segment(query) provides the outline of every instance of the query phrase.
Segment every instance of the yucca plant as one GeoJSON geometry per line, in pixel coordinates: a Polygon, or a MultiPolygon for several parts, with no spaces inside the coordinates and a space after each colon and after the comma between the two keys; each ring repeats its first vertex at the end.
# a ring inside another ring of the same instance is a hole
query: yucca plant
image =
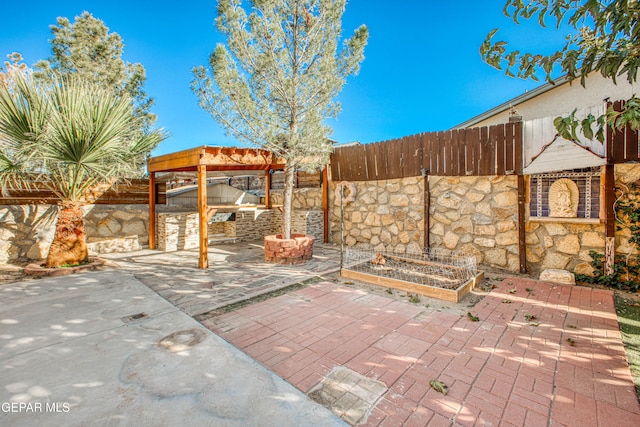
{"type": "Polygon", "coordinates": [[[26,73],[13,71],[5,85],[0,85],[0,182],[5,192],[18,187],[25,188],[35,184],[50,189],[59,199],[59,211],[55,234],[45,263],[46,267],[81,264],[88,261],[88,255],[82,206],[88,191],[99,185],[114,185],[118,180],[140,176],[147,156],[154,147],[167,137],[162,130],[147,131],[142,118],[136,117],[131,99],[125,94],[116,95],[112,92],[73,77],[55,79],[51,82],[40,83],[26,73]]]}

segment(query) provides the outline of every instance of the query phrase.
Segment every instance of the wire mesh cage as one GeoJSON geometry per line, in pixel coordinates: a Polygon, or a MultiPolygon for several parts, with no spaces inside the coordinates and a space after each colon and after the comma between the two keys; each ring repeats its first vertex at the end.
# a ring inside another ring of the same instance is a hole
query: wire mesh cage
{"type": "Polygon", "coordinates": [[[372,249],[348,247],[345,251],[343,257],[343,269],[403,281],[447,289],[456,289],[466,283],[477,275],[476,257],[456,253],[443,249],[436,248],[426,250],[422,252],[406,252],[400,253],[388,251],[379,251],[372,249]]]}

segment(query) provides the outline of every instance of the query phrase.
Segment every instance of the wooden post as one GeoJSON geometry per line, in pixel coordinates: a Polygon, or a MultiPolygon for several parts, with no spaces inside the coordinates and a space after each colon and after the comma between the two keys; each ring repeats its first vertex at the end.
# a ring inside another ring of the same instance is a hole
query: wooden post
{"type": "Polygon", "coordinates": [[[421,173],[424,178],[424,204],[423,202],[424,208],[424,239],[424,249],[426,253],[430,246],[430,198],[429,175],[429,170],[425,168],[421,169],[421,173]]]}
{"type": "Polygon", "coordinates": [[[271,209],[271,199],[270,195],[271,183],[271,171],[269,168],[266,170],[265,177],[265,208],[267,209],[271,209]]]}
{"type": "Polygon", "coordinates": [[[156,187],[155,172],[151,172],[149,180],[149,205],[148,242],[149,249],[156,249],[156,198],[157,194],[156,191],[156,187]]]}
{"type": "Polygon", "coordinates": [[[523,130],[522,121],[514,121],[514,132],[513,136],[514,154],[514,166],[517,177],[518,204],[517,208],[518,218],[518,244],[519,266],[519,272],[523,274],[527,273],[526,242],[526,219],[525,215],[526,195],[526,191],[525,180],[523,174],[523,168],[524,164],[523,157],[523,130]]]}
{"type": "Polygon", "coordinates": [[[322,196],[323,218],[323,222],[324,232],[323,239],[324,243],[329,243],[329,193],[328,170],[328,164],[322,169],[322,196]]]}
{"type": "Polygon", "coordinates": [[[197,166],[198,172],[198,201],[199,223],[199,248],[200,252],[199,257],[199,268],[204,269],[208,268],[208,232],[207,209],[207,192],[206,169],[206,165],[201,164],[197,166]]]}
{"type": "Polygon", "coordinates": [[[525,180],[522,174],[517,175],[518,207],[518,238],[519,270],[521,274],[525,274],[527,272],[526,249],[526,228],[525,213],[526,193],[525,180]]]}
{"type": "MultiPolygon", "coordinates": [[[[607,161],[604,172],[604,182],[603,187],[604,195],[603,199],[604,207],[605,241],[605,260],[604,271],[605,275],[613,274],[615,259],[615,211],[614,207],[615,201],[615,169],[616,157],[621,157],[616,153],[620,153],[624,148],[624,136],[621,131],[615,132],[611,126],[607,126],[606,141],[606,157],[607,161]]],[[[619,101],[614,104],[607,102],[607,108],[613,106],[614,110],[618,111],[622,110],[619,101]]]]}
{"type": "Polygon", "coordinates": [[[613,274],[615,259],[615,211],[614,206],[616,197],[615,196],[615,166],[612,164],[607,164],[605,167],[604,186],[604,202],[605,224],[605,274],[608,275],[613,274]]]}

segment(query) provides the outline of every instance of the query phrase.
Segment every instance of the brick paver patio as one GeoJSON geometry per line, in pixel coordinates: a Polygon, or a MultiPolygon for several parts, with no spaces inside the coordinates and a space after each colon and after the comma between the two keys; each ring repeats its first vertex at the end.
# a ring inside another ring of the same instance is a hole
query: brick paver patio
{"type": "Polygon", "coordinates": [[[335,368],[341,366],[386,384],[387,390],[374,403],[365,425],[409,425],[592,426],[640,426],[640,412],[617,323],[611,291],[559,285],[509,277],[470,311],[481,320],[473,322],[466,316],[444,312],[331,282],[320,282],[294,292],[251,305],[204,321],[207,326],[306,393],[319,384],[335,368]],[[446,396],[431,388],[429,382],[435,379],[449,386],[446,396]]]}

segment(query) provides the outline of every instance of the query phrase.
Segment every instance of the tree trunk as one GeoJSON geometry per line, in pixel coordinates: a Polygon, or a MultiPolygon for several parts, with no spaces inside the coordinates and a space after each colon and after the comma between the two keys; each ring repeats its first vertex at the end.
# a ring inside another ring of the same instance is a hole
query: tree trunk
{"type": "Polygon", "coordinates": [[[80,202],[63,201],[59,212],[54,239],[52,243],[46,260],[45,267],[49,268],[58,267],[65,265],[77,265],[88,261],[88,251],[86,243],[86,236],[84,226],[84,219],[80,202]]]}
{"type": "Polygon", "coordinates": [[[292,206],[293,189],[295,182],[296,167],[288,162],[286,163],[284,174],[285,176],[283,198],[283,220],[282,235],[284,239],[291,239],[291,228],[292,206]]]}

